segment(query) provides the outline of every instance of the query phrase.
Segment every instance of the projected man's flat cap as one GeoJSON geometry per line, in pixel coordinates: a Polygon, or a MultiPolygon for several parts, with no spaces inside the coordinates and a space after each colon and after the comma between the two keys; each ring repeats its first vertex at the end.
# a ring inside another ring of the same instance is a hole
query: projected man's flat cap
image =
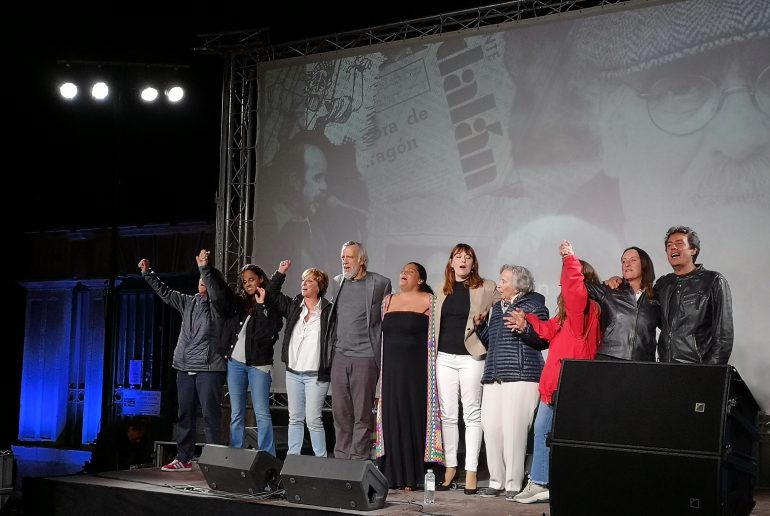
{"type": "Polygon", "coordinates": [[[575,54],[608,77],[616,77],[652,68],[704,52],[770,35],[770,2],[763,0],[694,0],[625,11],[592,17],[581,22],[575,35],[575,54]]]}

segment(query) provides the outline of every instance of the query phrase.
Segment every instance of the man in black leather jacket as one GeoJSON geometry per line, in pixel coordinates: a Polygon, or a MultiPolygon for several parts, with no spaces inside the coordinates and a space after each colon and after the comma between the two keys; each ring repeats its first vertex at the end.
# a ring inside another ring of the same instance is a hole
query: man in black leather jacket
{"type": "Polygon", "coordinates": [[[660,278],[656,283],[654,289],[661,306],[661,331],[658,341],[658,353],[660,362],[677,362],[711,364],[726,364],[731,354],[734,336],[731,295],[727,280],[718,272],[706,270],[703,266],[694,264],[701,249],[697,232],[686,226],[674,226],[667,231],[665,241],[667,257],[674,272],[660,278]]]}

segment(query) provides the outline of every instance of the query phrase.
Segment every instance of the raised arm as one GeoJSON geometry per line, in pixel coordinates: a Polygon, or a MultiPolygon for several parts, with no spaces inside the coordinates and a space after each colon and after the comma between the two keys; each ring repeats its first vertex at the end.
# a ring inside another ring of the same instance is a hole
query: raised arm
{"type": "Polygon", "coordinates": [[[178,311],[182,314],[185,307],[192,297],[171,288],[163,282],[151,268],[149,260],[144,258],[139,261],[138,266],[140,268],[142,276],[164,302],[178,311]]]}
{"type": "Polygon", "coordinates": [[[209,265],[209,252],[203,248],[196,259],[202,278],[207,289],[211,304],[219,315],[226,318],[232,314],[237,304],[237,296],[227,284],[224,277],[221,272],[214,267],[209,265]]]}
{"type": "Polygon", "coordinates": [[[288,313],[291,304],[292,298],[282,293],[281,289],[286,277],[286,273],[291,265],[291,260],[283,260],[280,263],[278,268],[270,279],[267,286],[267,292],[275,307],[281,315],[285,317],[288,313]]]}
{"type": "Polygon", "coordinates": [[[565,240],[560,247],[560,252],[563,261],[561,277],[561,290],[566,313],[565,325],[569,327],[574,336],[582,336],[584,332],[585,320],[584,315],[588,300],[588,293],[586,288],[581,264],[579,260],[574,254],[571,244],[565,240]]]}

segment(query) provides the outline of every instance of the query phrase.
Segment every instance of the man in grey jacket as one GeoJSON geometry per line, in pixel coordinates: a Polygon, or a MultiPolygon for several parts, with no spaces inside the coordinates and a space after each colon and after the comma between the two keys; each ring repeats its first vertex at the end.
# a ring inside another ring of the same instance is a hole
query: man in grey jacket
{"type": "Polygon", "coordinates": [[[335,458],[356,459],[370,459],[371,437],[373,426],[372,412],[380,369],[381,349],[381,307],[384,297],[392,292],[390,279],[367,270],[368,258],[364,246],[357,242],[349,241],[342,245],[341,256],[343,274],[334,277],[331,287],[333,305],[326,337],[331,356],[331,381],[332,403],[336,440],[334,454],[335,458]]]}
{"type": "Polygon", "coordinates": [[[172,289],[160,280],[156,273],[150,269],[150,261],[142,258],[138,265],[144,278],[166,304],[170,305],[182,314],[182,324],[176,347],[173,353],[172,366],[177,371],[176,380],[178,399],[178,420],[176,426],[177,455],[173,461],[161,467],[163,471],[191,471],[196,437],[196,400],[201,403],[207,443],[221,444],[221,403],[227,367],[219,346],[219,327],[216,310],[211,309],[206,286],[201,278],[198,283],[198,293],[194,295],[185,294],[172,289]]]}

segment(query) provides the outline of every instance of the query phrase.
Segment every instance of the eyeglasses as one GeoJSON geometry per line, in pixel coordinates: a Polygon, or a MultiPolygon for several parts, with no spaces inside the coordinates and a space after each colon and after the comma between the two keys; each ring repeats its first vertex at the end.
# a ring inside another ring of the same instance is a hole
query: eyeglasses
{"type": "Polygon", "coordinates": [[[770,115],[770,65],[759,73],[754,84],[733,86],[720,90],[719,86],[710,78],[697,75],[682,75],[662,78],[654,83],[648,92],[636,92],[640,97],[646,100],[648,113],[653,124],[660,130],[673,135],[682,136],[692,134],[704,128],[720,110],[727,96],[740,92],[748,92],[756,108],[766,115],[770,115]]]}

